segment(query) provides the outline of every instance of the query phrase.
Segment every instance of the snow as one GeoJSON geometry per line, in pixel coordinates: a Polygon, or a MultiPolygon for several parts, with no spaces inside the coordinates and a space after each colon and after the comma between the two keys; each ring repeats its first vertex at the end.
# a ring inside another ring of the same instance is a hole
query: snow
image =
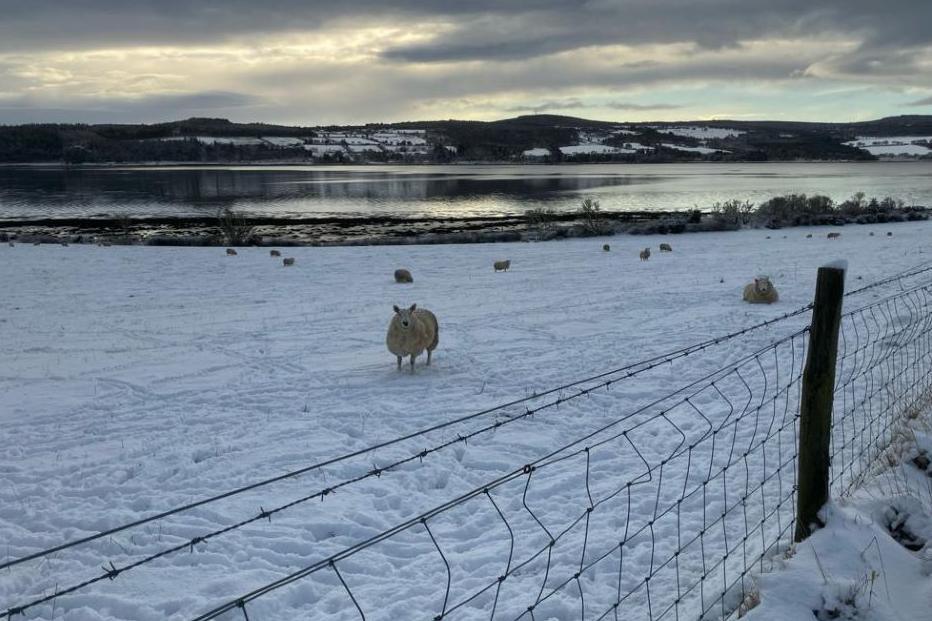
{"type": "Polygon", "coordinates": [[[898,516],[911,533],[926,541],[932,541],[932,500],[930,478],[932,472],[922,472],[910,462],[917,448],[932,456],[932,437],[913,428],[917,444],[899,456],[900,462],[869,479],[850,497],[834,503],[822,510],[825,527],[797,546],[794,555],[788,560],[778,560],[776,570],[758,578],[760,603],[744,617],[748,621],[810,621],[814,619],[869,619],[875,621],[894,621],[929,618],[929,607],[932,602],[932,578],[928,575],[932,556],[932,545],[913,553],[891,537],[889,525],[898,516]]]}
{"type": "Polygon", "coordinates": [[[304,144],[304,150],[311,151],[314,156],[319,157],[325,154],[332,153],[342,153],[346,151],[344,146],[337,144],[330,145],[324,144],[304,144]]]}
{"type": "Polygon", "coordinates": [[[375,152],[381,152],[382,148],[377,144],[354,144],[350,143],[348,146],[349,151],[354,153],[375,152]]]}
{"type": "Polygon", "coordinates": [[[303,138],[293,137],[263,137],[262,140],[274,146],[290,147],[295,146],[302,146],[304,142],[303,138]]]}
{"type": "MultiPolygon", "coordinates": [[[[0,561],[6,560],[523,396],[759,322],[809,303],[818,266],[841,256],[849,261],[848,281],[865,283],[929,260],[930,222],[845,227],[841,240],[825,242],[826,228],[742,232],[584,239],[539,243],[282,249],[297,262],[287,270],[263,248],[244,248],[230,258],[220,248],[0,246],[0,473],[0,561]],[[393,305],[415,302],[438,313],[441,339],[432,366],[399,373],[383,341],[393,305]],[[770,274],[782,297],[774,308],[741,304],[741,287],[760,271],[770,274]],[[671,242],[675,251],[638,261],[639,248],[671,242]],[[395,285],[391,273],[399,266],[412,269],[414,285],[395,285]],[[494,274],[491,262],[511,258],[511,271],[494,274]]],[[[735,339],[673,365],[663,365],[617,388],[572,401],[360,483],[92,586],[37,609],[27,617],[86,621],[187,619],[391,527],[514,469],[717,366],[802,326],[801,317],[735,339]]],[[[117,566],[335,483],[474,429],[480,423],[466,423],[384,450],[0,572],[0,609],[96,574],[112,560],[117,566]]],[[[421,528],[401,534],[339,565],[343,576],[372,619],[429,618],[438,613],[444,592],[445,566],[421,528]]],[[[484,504],[431,523],[453,569],[454,598],[500,575],[508,556],[508,533],[484,504]]],[[[249,618],[359,618],[333,573],[308,578],[253,603],[249,618]]],[[[577,462],[540,474],[528,500],[549,527],[559,529],[587,501],[577,462]]],[[[517,581],[502,588],[501,614],[521,612],[539,588],[543,568],[531,565],[517,581]]],[[[539,619],[575,618],[581,605],[574,586],[541,607],[539,619]]],[[[615,596],[610,573],[583,577],[587,606],[615,596]]],[[[540,537],[540,529],[528,519],[514,521],[516,563],[540,537]]],[[[596,511],[590,535],[594,555],[619,525],[596,511]]],[[[551,581],[564,578],[579,564],[578,551],[557,549],[551,581]]],[[[521,490],[495,495],[505,511],[521,510],[521,490]]],[[[642,439],[652,449],[679,441],[660,430],[642,439]]],[[[642,570],[651,562],[650,548],[639,548],[629,562],[642,570]]],[[[676,591],[666,572],[651,583],[657,594],[676,591]]],[[[637,471],[639,461],[624,455],[610,473],[637,471]]],[[[632,515],[648,515],[655,499],[637,496],[632,515]]],[[[454,618],[489,618],[478,603],[454,618]]],[[[671,536],[670,525],[657,523],[654,534],[660,542],[671,536]]]]}
{"type": "Polygon", "coordinates": [[[666,148],[678,150],[703,154],[709,154],[719,152],[726,153],[729,151],[704,147],[692,147],[667,143],[662,143],[662,146],[666,148]]]}
{"type": "Polygon", "coordinates": [[[550,150],[546,148],[534,148],[523,151],[522,155],[525,157],[547,157],[551,155],[550,150]]]}
{"type": "Polygon", "coordinates": [[[585,143],[581,144],[558,147],[564,155],[591,154],[607,154],[630,153],[634,153],[635,151],[628,149],[617,148],[599,143],[585,143]]]}
{"type": "Polygon", "coordinates": [[[252,137],[222,137],[198,136],[194,139],[204,144],[224,144],[240,146],[260,145],[263,144],[263,139],[252,137]]]}
{"type": "Polygon", "coordinates": [[[918,142],[932,142],[932,137],[928,136],[868,137],[860,135],[856,140],[845,142],[845,145],[857,147],[867,151],[876,156],[921,156],[932,155],[932,150],[921,144],[912,144],[918,142]]]}
{"type": "Polygon", "coordinates": [[[692,138],[703,139],[722,139],[739,136],[747,133],[742,130],[723,128],[718,128],[698,126],[666,127],[653,126],[658,132],[663,133],[692,138]]]}

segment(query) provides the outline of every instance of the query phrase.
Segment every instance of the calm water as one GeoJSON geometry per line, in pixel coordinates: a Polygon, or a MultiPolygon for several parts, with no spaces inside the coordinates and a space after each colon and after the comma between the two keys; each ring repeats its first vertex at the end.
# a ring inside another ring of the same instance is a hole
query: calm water
{"type": "Polygon", "coordinates": [[[911,204],[932,205],[932,162],[790,164],[786,163],[734,164],[620,164],[540,166],[435,166],[147,167],[69,169],[29,167],[0,167],[0,218],[90,217],[113,214],[154,215],[205,215],[225,206],[262,215],[433,215],[438,216],[512,214],[540,206],[563,210],[576,209],[582,197],[591,196],[608,210],[661,210],[708,209],[713,203],[734,198],[756,202],[790,192],[819,193],[843,200],[858,190],[879,197],[890,195],[911,204]]]}

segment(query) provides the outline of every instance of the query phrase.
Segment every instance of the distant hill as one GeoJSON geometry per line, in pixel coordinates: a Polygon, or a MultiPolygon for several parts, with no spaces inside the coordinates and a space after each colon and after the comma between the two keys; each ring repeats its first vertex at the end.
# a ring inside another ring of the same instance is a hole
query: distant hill
{"type": "Polygon", "coordinates": [[[0,163],[59,162],[72,164],[106,162],[240,162],[247,161],[410,162],[492,161],[509,162],[621,161],[630,162],[849,160],[867,160],[879,157],[932,157],[932,116],[900,116],[855,123],[820,123],[785,121],[736,121],[726,120],[637,123],[619,123],[540,113],[488,122],[448,120],[350,126],[295,127],[258,123],[235,123],[225,119],[196,118],[157,124],[43,124],[0,126],[0,163]]]}

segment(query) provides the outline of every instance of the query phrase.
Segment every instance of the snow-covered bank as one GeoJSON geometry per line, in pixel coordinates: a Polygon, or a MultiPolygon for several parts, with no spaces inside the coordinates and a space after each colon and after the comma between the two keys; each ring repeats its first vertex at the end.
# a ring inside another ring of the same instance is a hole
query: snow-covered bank
{"type": "MultiPolygon", "coordinates": [[[[233,258],[214,248],[0,246],[0,542],[0,559],[13,558],[287,470],[768,319],[810,303],[816,266],[837,258],[848,258],[851,287],[929,260],[932,222],[896,226],[895,237],[884,236],[890,225],[866,225],[844,230],[841,240],[826,241],[827,227],[612,240],[611,252],[602,252],[603,239],[524,244],[287,249],[297,265],[286,269],[264,249],[243,249],[233,258]],[[383,341],[392,305],[413,302],[435,311],[440,321],[440,345],[431,367],[399,375],[383,341]],[[758,273],[769,273],[781,294],[777,306],[751,307],[740,302],[742,286],[758,273]],[[638,250],[670,241],[674,250],[639,262],[638,250]],[[414,285],[395,285],[391,274],[397,266],[412,269],[414,285]],[[512,259],[510,272],[493,273],[492,260],[512,259]]],[[[403,521],[529,461],[643,403],[801,326],[803,317],[751,333],[675,365],[659,367],[635,381],[510,426],[274,517],[39,607],[26,618],[103,619],[185,619],[403,521]]],[[[95,574],[110,560],[121,566],[135,558],[384,464],[386,460],[472,429],[467,424],[352,463],[341,464],[0,573],[0,605],[6,606],[95,574]]],[[[412,535],[340,569],[375,618],[433,618],[443,601],[445,571],[436,550],[412,535]],[[398,580],[392,597],[374,585],[387,575],[398,580]]],[[[477,513],[436,527],[454,568],[456,588],[474,587],[501,572],[507,558],[507,532],[477,513]]],[[[252,612],[253,618],[357,618],[334,575],[298,583],[252,612]]],[[[561,527],[586,491],[573,471],[558,471],[532,499],[547,525],[561,527]]],[[[575,592],[554,599],[553,619],[580,611],[575,592]]],[[[672,439],[662,430],[644,440],[661,447],[672,439]]],[[[651,554],[640,548],[630,562],[650,564],[651,554]]],[[[510,590],[508,612],[516,611],[522,593],[510,590]]],[[[585,582],[588,590],[610,582],[603,574],[585,582]]],[[[502,500],[504,510],[521,505],[521,494],[502,500]]],[[[867,293],[871,300],[896,288],[867,293]]]]}
{"type": "Polygon", "coordinates": [[[748,599],[747,605],[757,605],[744,617],[749,621],[827,621],[831,619],[887,621],[928,619],[932,608],[932,468],[928,465],[932,450],[932,437],[928,433],[932,410],[925,410],[923,418],[890,456],[894,462],[879,470],[849,497],[828,506],[823,513],[827,526],[796,546],[791,557],[777,562],[775,570],[759,577],[759,588],[748,599]]]}

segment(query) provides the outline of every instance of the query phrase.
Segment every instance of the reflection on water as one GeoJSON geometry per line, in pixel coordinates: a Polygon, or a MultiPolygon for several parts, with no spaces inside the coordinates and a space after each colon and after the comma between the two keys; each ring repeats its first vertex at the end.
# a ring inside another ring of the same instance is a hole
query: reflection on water
{"type": "Polygon", "coordinates": [[[450,216],[515,214],[530,208],[576,209],[583,196],[593,196],[608,210],[662,210],[707,209],[715,202],[734,198],[757,201],[788,192],[823,193],[842,200],[857,191],[879,196],[890,195],[915,204],[932,204],[932,162],[895,163],[767,164],[699,164],[516,166],[352,166],[92,168],[0,167],[0,218],[85,217],[108,214],[159,215],[201,215],[225,206],[263,215],[425,215],[450,216]]]}

